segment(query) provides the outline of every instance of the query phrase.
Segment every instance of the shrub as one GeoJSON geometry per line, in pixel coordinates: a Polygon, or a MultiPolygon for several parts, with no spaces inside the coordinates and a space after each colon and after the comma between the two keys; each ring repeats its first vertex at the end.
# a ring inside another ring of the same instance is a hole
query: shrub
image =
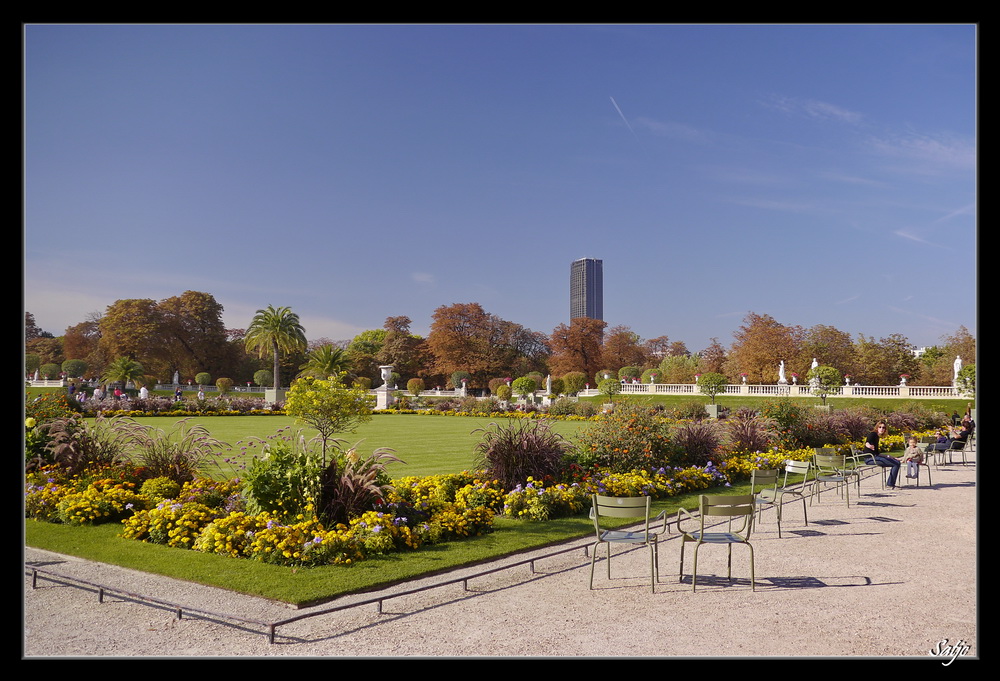
{"type": "Polygon", "coordinates": [[[524,398],[526,398],[534,394],[538,387],[534,378],[526,377],[522,377],[514,380],[511,387],[514,393],[524,398]]]}
{"type": "Polygon", "coordinates": [[[425,381],[421,378],[410,378],[407,383],[407,391],[411,393],[415,397],[425,390],[425,381]]]}
{"type": "Polygon", "coordinates": [[[289,437],[280,432],[264,440],[253,440],[250,445],[261,444],[262,456],[252,458],[242,481],[242,487],[248,511],[253,514],[270,513],[280,520],[291,519],[318,504],[323,467],[321,455],[316,450],[316,442],[306,440],[301,431],[289,437]]]}
{"type": "Polygon", "coordinates": [[[707,421],[686,422],[676,426],[671,435],[673,443],[677,449],[677,453],[671,463],[676,466],[704,466],[710,462],[719,462],[720,447],[722,439],[716,423],[707,421]]]}
{"type": "Polygon", "coordinates": [[[320,500],[319,513],[322,518],[334,523],[347,523],[350,518],[365,511],[372,510],[384,501],[393,487],[386,471],[386,466],[391,463],[404,463],[386,448],[378,448],[368,457],[361,456],[354,447],[342,455],[342,460],[333,462],[323,472],[320,482],[320,500]]]}
{"type": "Polygon", "coordinates": [[[51,464],[61,467],[74,474],[78,474],[89,468],[115,464],[125,461],[141,433],[141,427],[132,420],[120,416],[96,418],[93,422],[74,416],[66,418],[59,418],[37,427],[42,430],[47,441],[42,457],[29,463],[28,468],[51,464]]]}
{"type": "Polygon", "coordinates": [[[565,384],[562,378],[552,378],[551,381],[551,388],[550,395],[561,395],[566,393],[565,384]]]}
{"type": "Polygon", "coordinates": [[[714,405],[716,396],[723,392],[728,384],[728,378],[720,373],[709,372],[702,375],[698,378],[698,386],[701,393],[707,395],[711,400],[714,405]]]}
{"type": "Polygon", "coordinates": [[[604,415],[594,426],[580,433],[578,452],[581,465],[588,467],[596,464],[616,472],[625,472],[635,469],[657,468],[668,465],[675,456],[676,450],[670,441],[668,424],[652,410],[637,406],[621,406],[612,414],[604,415]]]}
{"type": "Polygon", "coordinates": [[[749,453],[762,452],[768,450],[777,435],[776,425],[774,421],[758,414],[755,410],[747,408],[741,408],[723,422],[725,431],[725,444],[730,453],[749,453]]]}
{"type": "Polygon", "coordinates": [[[273,375],[271,371],[266,369],[262,369],[255,372],[253,376],[253,382],[260,386],[273,386],[273,375]]]}
{"type": "Polygon", "coordinates": [[[473,433],[481,433],[481,439],[476,445],[476,464],[491,478],[497,479],[505,489],[511,489],[532,477],[543,480],[548,476],[557,477],[561,472],[565,455],[570,448],[570,444],[559,434],[552,431],[549,422],[523,419],[517,419],[505,423],[491,423],[488,427],[474,430],[473,433]]]}
{"type": "Polygon", "coordinates": [[[211,384],[211,375],[207,372],[200,372],[195,375],[195,382],[199,385],[207,385],[211,384]]]}
{"type": "Polygon", "coordinates": [[[509,385],[505,384],[498,385],[494,391],[493,391],[497,399],[505,401],[509,401],[513,395],[513,389],[509,385]]]}
{"type": "Polygon", "coordinates": [[[201,472],[214,462],[214,456],[226,446],[211,436],[206,428],[199,424],[188,426],[188,418],[176,422],[172,431],[168,432],[150,427],[135,426],[133,430],[132,439],[134,444],[133,461],[147,470],[149,477],[165,477],[180,483],[191,481],[201,472]]]}
{"type": "Polygon", "coordinates": [[[562,376],[565,392],[568,394],[575,394],[585,389],[587,382],[587,376],[582,372],[569,372],[562,376]]]}
{"type": "Polygon", "coordinates": [[[589,401],[580,401],[576,403],[575,410],[576,415],[582,417],[588,418],[598,415],[599,409],[595,403],[589,401]]]}
{"type": "Polygon", "coordinates": [[[181,488],[181,484],[169,478],[163,476],[159,477],[148,479],[143,483],[140,489],[140,493],[157,503],[165,499],[174,499],[179,495],[181,488]]]}
{"type": "Polygon", "coordinates": [[[76,359],[68,359],[61,364],[62,371],[68,376],[75,378],[82,377],[88,366],[84,360],[76,359]]]}
{"type": "Polygon", "coordinates": [[[39,369],[40,376],[44,379],[57,379],[61,373],[61,369],[59,365],[54,363],[44,363],[39,369]]]}
{"type": "Polygon", "coordinates": [[[642,368],[635,366],[627,366],[619,369],[617,373],[618,378],[630,381],[633,379],[639,379],[642,375],[642,368]]]}
{"type": "Polygon", "coordinates": [[[221,394],[225,394],[229,392],[232,388],[234,384],[233,380],[229,378],[220,378],[216,380],[216,386],[220,393],[221,394]]]}
{"type": "Polygon", "coordinates": [[[576,414],[577,401],[569,398],[563,397],[555,400],[551,403],[548,410],[550,415],[565,416],[576,414]]]}

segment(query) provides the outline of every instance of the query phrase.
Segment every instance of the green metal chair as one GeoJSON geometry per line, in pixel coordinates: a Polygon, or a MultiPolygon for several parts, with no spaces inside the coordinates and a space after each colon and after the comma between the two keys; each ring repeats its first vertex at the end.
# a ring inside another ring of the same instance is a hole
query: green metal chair
{"type": "Polygon", "coordinates": [[[777,471],[773,471],[775,479],[773,487],[769,483],[757,492],[755,484],[763,483],[771,477],[766,474],[770,471],[753,471],[751,480],[752,490],[755,495],[755,502],[759,512],[764,505],[772,504],[776,506],[777,521],[779,538],[781,538],[781,525],[783,506],[786,497],[802,501],[805,525],[808,525],[808,520],[806,499],[814,483],[808,479],[812,466],[811,462],[803,461],[785,460],[784,475],[780,488],[777,484],[777,471]],[[789,486],[789,475],[803,475],[803,480],[795,487],[789,486]]]}
{"type": "Polygon", "coordinates": [[[817,485],[816,493],[810,497],[810,505],[813,500],[819,498],[825,486],[832,485],[844,496],[848,507],[850,507],[850,487],[852,483],[856,484],[860,496],[860,475],[847,468],[847,457],[843,455],[833,455],[816,453],[814,457],[815,475],[814,479],[817,485]]]}
{"type": "Polygon", "coordinates": [[[728,548],[727,576],[731,582],[732,545],[737,544],[745,544],[750,550],[750,570],[752,591],[755,588],[753,548],[749,541],[755,513],[754,495],[736,495],[732,496],[710,495],[699,495],[699,517],[697,518],[683,508],[679,509],[677,516],[677,527],[681,534],[680,571],[678,580],[683,580],[684,552],[686,543],[695,542],[692,572],[692,590],[696,591],[698,551],[702,544],[725,544],[728,548]],[[727,528],[723,531],[711,531],[705,524],[713,522],[716,517],[723,517],[727,519],[727,528]],[[683,520],[698,522],[698,529],[685,531],[680,527],[683,520]],[[735,520],[738,527],[733,527],[735,520]]]}
{"type": "Polygon", "coordinates": [[[607,548],[607,577],[611,580],[611,544],[648,546],[650,552],[651,584],[654,594],[656,583],[659,579],[658,556],[658,536],[667,532],[666,513],[662,511],[656,518],[651,518],[651,498],[647,496],[641,497],[612,497],[593,494],[590,516],[594,524],[596,539],[592,546],[590,578],[590,589],[593,589],[594,566],[599,548],[603,543],[607,548]],[[641,518],[644,522],[641,530],[628,530],[606,529],[601,526],[601,517],[628,518],[641,518]],[[651,524],[658,520],[662,520],[662,528],[659,533],[651,531],[651,524]]]}

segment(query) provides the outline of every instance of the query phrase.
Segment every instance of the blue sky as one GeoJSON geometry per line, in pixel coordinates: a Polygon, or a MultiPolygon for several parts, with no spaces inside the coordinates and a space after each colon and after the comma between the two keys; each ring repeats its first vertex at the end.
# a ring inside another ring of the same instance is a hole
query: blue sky
{"type": "Polygon", "coordinates": [[[24,303],[40,327],[57,335],[121,298],[167,298],[191,289],[211,293],[224,307],[227,327],[246,327],[258,307],[287,305],[299,314],[309,338],[348,339],[397,315],[410,316],[414,333],[427,334],[436,307],[477,301],[488,311],[546,334],[569,318],[569,263],[584,256],[604,259],[605,321],[629,326],[643,338],[666,335],[697,351],[716,337],[726,346],[748,311],[806,327],[822,324],[877,338],[900,332],[917,345],[934,344],[963,325],[976,334],[977,27],[970,25],[542,25],[362,26],[230,25],[27,25],[24,30],[24,303]]]}

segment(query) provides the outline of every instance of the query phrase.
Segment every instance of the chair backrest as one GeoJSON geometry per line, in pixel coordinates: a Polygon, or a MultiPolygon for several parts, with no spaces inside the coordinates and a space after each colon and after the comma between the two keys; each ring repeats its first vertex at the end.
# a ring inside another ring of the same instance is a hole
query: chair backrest
{"type": "Polygon", "coordinates": [[[808,461],[785,460],[785,465],[783,483],[783,487],[788,487],[788,475],[803,475],[803,482],[807,481],[809,473],[812,467],[812,463],[808,461]]]}
{"type": "Polygon", "coordinates": [[[815,460],[815,465],[819,472],[826,474],[836,472],[838,473],[846,468],[846,457],[842,455],[837,455],[821,454],[817,453],[814,458],[815,460]]]}
{"type": "Polygon", "coordinates": [[[755,513],[754,495],[700,495],[699,502],[702,532],[704,532],[706,518],[722,516],[729,518],[731,529],[734,518],[742,517],[744,521],[742,527],[736,531],[745,531],[748,538],[752,525],[753,517],[755,513]]]}
{"type": "Polygon", "coordinates": [[[651,497],[646,496],[636,497],[613,497],[593,494],[591,515],[598,537],[601,533],[600,517],[631,518],[644,518],[646,525],[645,529],[648,534],[649,527],[651,504],[651,497]]]}
{"type": "Polygon", "coordinates": [[[778,470],[753,470],[751,473],[751,494],[758,494],[758,486],[762,489],[770,487],[775,490],[777,489],[778,475],[778,470]]]}

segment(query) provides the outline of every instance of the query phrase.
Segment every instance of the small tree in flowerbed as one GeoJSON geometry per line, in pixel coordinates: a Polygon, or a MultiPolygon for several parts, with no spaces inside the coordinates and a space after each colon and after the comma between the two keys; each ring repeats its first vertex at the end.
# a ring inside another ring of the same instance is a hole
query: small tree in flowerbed
{"type": "Polygon", "coordinates": [[[207,372],[198,372],[195,377],[195,381],[199,386],[207,385],[211,384],[211,375],[207,372]]]}
{"type": "Polygon", "coordinates": [[[512,386],[513,393],[525,399],[533,395],[538,388],[537,384],[534,378],[528,377],[521,377],[513,381],[512,386]]]}
{"type": "Polygon", "coordinates": [[[613,404],[614,395],[621,393],[621,384],[619,380],[615,378],[609,378],[601,381],[598,385],[599,392],[607,398],[609,402],[613,404]]]}
{"type": "Polygon", "coordinates": [[[836,388],[843,384],[843,380],[839,370],[830,366],[823,365],[809,371],[807,377],[812,387],[812,394],[820,397],[823,405],[826,405],[827,396],[836,388]]]}
{"type": "MultiPolygon", "coordinates": [[[[329,446],[332,442],[332,434],[351,432],[360,424],[370,420],[376,399],[363,389],[347,387],[343,382],[347,373],[342,373],[337,377],[326,379],[317,379],[310,377],[297,379],[292,385],[286,397],[285,410],[287,414],[316,429],[319,433],[322,444],[322,460],[325,467],[327,464],[329,446]]],[[[336,465],[335,458],[331,465],[336,465]]]]}
{"type": "Polygon", "coordinates": [[[724,392],[728,382],[728,378],[720,373],[709,372],[701,375],[698,379],[698,386],[701,393],[710,397],[711,402],[714,406],[716,396],[724,392]]]}

